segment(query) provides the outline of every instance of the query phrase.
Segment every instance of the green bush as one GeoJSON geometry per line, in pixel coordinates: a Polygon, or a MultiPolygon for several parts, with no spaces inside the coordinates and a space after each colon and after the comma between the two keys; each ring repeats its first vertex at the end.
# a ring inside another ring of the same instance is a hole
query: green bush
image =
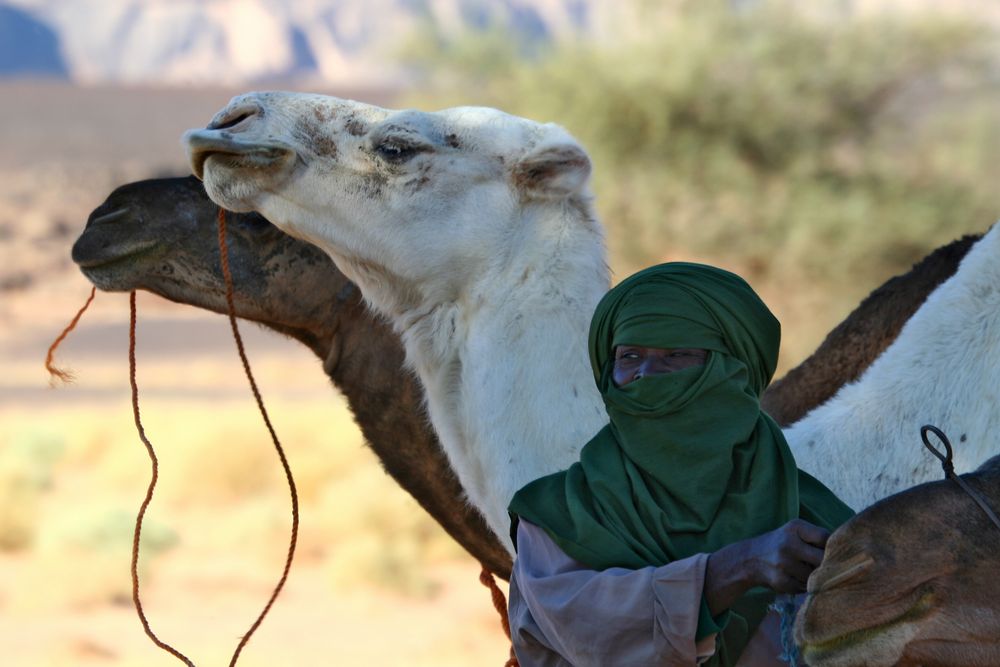
{"type": "Polygon", "coordinates": [[[0,449],[0,550],[17,551],[30,547],[36,537],[41,516],[41,505],[44,494],[52,485],[53,468],[63,454],[66,445],[60,436],[44,432],[30,432],[13,436],[0,449]]]}
{"type": "Polygon", "coordinates": [[[942,17],[894,15],[859,20],[807,14],[789,3],[763,2],[738,12],[719,0],[638,5],[642,29],[612,43],[560,43],[547,50],[529,49],[499,32],[458,37],[426,34],[405,51],[408,62],[420,64],[428,76],[428,91],[408,101],[419,106],[484,104],[564,126],[580,139],[593,158],[597,208],[608,230],[612,264],[618,276],[667,258],[692,257],[733,267],[765,292],[780,293],[780,283],[808,286],[824,303],[821,332],[833,324],[868,291],[889,276],[904,271],[929,250],[966,232],[984,230],[1000,213],[1000,192],[991,181],[1000,143],[996,123],[999,94],[987,73],[993,35],[980,27],[942,17]]]}

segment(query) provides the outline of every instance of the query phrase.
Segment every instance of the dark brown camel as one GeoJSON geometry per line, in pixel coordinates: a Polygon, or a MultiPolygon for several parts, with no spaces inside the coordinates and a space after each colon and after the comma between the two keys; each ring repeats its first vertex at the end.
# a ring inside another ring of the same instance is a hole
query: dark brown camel
{"type": "MultiPolygon", "coordinates": [[[[385,323],[367,311],[355,286],[344,277],[324,253],[312,246],[287,236],[258,214],[229,214],[227,218],[229,252],[234,281],[236,314],[300,341],[321,358],[325,372],[344,394],[364,436],[385,469],[467,551],[501,577],[509,577],[511,558],[474,509],[464,501],[463,493],[423,413],[421,388],[413,373],[403,368],[404,352],[397,338],[385,323]]],[[[220,268],[216,226],[217,206],[206,196],[202,184],[193,177],[141,181],[119,187],[91,215],[71,254],[89,280],[103,291],[147,290],[170,300],[221,313],[226,312],[225,290],[220,268]]]]}
{"type": "MultiPolygon", "coordinates": [[[[509,577],[511,559],[475,511],[463,499],[463,493],[424,415],[420,387],[413,374],[403,368],[403,349],[391,329],[365,309],[358,290],[340,273],[326,255],[314,247],[285,235],[258,214],[229,214],[229,244],[235,284],[237,315],[292,337],[309,347],[323,362],[326,373],[345,395],[363,434],[386,470],[465,549],[503,578],[509,577]]],[[[226,308],[216,240],[216,205],[209,200],[197,178],[189,177],[143,181],[119,187],[93,213],[73,249],[73,258],[96,287],[108,291],[148,290],[171,300],[223,313],[226,308]]],[[[855,378],[890,344],[901,327],[935,287],[949,277],[975,239],[967,237],[932,253],[908,274],[894,278],[874,292],[828,336],[816,353],[769,388],[763,398],[764,407],[783,425],[790,424],[834,394],[841,385],[855,378]]]]}
{"type": "MultiPolygon", "coordinates": [[[[994,667],[1000,664],[1000,575],[1000,530],[955,481],[945,480],[919,485],[876,503],[836,531],[829,541],[823,562],[808,580],[809,597],[796,622],[796,639],[808,664],[814,667],[994,667]]],[[[993,508],[1000,512],[1000,455],[985,462],[977,471],[962,476],[993,508]]]]}

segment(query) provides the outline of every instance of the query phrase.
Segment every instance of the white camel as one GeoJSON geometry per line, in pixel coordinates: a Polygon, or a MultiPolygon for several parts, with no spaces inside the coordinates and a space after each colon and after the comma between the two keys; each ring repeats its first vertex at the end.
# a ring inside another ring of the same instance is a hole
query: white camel
{"type": "MultiPolygon", "coordinates": [[[[187,133],[191,163],[213,200],[232,211],[257,210],[285,231],[320,246],[361,289],[371,306],[388,317],[403,338],[408,360],[424,384],[430,419],[470,500],[509,548],[507,504],[517,488],[539,476],[565,467],[577,459],[580,448],[607,420],[589,368],[585,340],[592,310],[609,285],[602,229],[593,211],[588,185],[591,164],[584,149],[562,129],[482,108],[457,108],[436,112],[394,111],[330,97],[290,93],[254,93],[234,98],[206,128],[187,133]]],[[[785,432],[799,462],[855,507],[937,475],[920,450],[918,426],[931,421],[955,436],[959,471],[971,469],[990,455],[989,435],[1000,423],[1000,412],[994,409],[1000,375],[1000,230],[994,229],[971,251],[956,275],[939,289],[901,333],[896,342],[862,378],[785,432]]]]}

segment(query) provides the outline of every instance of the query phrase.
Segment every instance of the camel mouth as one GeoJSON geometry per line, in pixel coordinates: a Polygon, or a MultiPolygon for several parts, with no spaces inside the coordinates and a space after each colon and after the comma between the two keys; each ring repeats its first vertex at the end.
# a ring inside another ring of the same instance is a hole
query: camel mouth
{"type": "MultiPolygon", "coordinates": [[[[924,588],[917,592],[915,601],[902,613],[887,621],[867,627],[849,631],[830,638],[814,641],[801,638],[801,632],[796,632],[796,636],[802,656],[807,664],[819,666],[849,664],[857,664],[844,659],[850,655],[860,652],[864,654],[872,643],[893,634],[908,635],[914,624],[933,613],[935,596],[929,588],[924,588]]],[[[804,608],[800,612],[800,617],[809,610],[804,608]]],[[[900,643],[901,648],[905,641],[900,643]]]]}
{"type": "Polygon", "coordinates": [[[71,256],[75,264],[85,272],[103,268],[128,260],[133,260],[138,256],[147,254],[161,244],[154,239],[117,241],[100,234],[96,234],[88,228],[77,240],[72,247],[71,256]]]}
{"type": "Polygon", "coordinates": [[[251,143],[234,139],[231,133],[225,130],[210,129],[188,131],[183,137],[188,149],[190,165],[196,177],[204,181],[206,164],[210,158],[214,158],[213,165],[231,169],[250,169],[265,170],[285,162],[295,155],[294,150],[288,146],[279,142],[263,143],[251,143]]]}
{"type": "Polygon", "coordinates": [[[86,257],[78,260],[74,257],[78,267],[88,281],[103,292],[126,292],[145,287],[140,282],[142,274],[141,264],[149,257],[156,254],[159,244],[155,243],[139,245],[126,249],[116,248],[116,252],[100,257],[86,257]]]}
{"type": "Polygon", "coordinates": [[[152,238],[136,238],[135,226],[130,224],[132,211],[127,205],[110,211],[97,213],[106,207],[99,208],[92,214],[85,228],[73,245],[71,252],[71,258],[92,282],[95,272],[148,253],[160,245],[160,241],[152,238]]]}

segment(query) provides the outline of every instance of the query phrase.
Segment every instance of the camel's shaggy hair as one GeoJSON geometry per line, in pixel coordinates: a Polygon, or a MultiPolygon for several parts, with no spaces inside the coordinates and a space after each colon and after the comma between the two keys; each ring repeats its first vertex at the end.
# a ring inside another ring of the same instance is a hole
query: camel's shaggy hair
{"type": "MultiPolygon", "coordinates": [[[[260,92],[235,98],[205,129],[187,134],[192,164],[213,200],[232,210],[259,210],[279,227],[324,249],[403,335],[408,359],[425,386],[431,420],[470,499],[498,535],[507,540],[507,502],[521,484],[574,462],[582,445],[607,420],[587,362],[585,339],[593,307],[609,285],[601,227],[595,220],[587,184],[591,164],[585,152],[562,128],[532,122],[489,109],[456,108],[433,113],[387,110],[324,96],[260,92]]],[[[946,288],[967,305],[964,312],[933,298],[918,321],[964,318],[943,328],[912,324],[895,344],[905,359],[922,358],[918,368],[883,362],[854,386],[877,386],[878,400],[859,406],[849,403],[846,393],[787,432],[800,463],[857,506],[931,477],[930,466],[912,465],[889,475],[900,452],[920,449],[917,428],[933,418],[953,432],[958,418],[971,444],[958,463],[969,467],[987,457],[971,450],[972,438],[993,426],[987,396],[996,392],[991,353],[998,321],[981,316],[982,303],[996,311],[996,279],[969,277],[998,252],[992,233],[976,256],[988,259],[967,262],[946,288]],[[955,396],[928,386],[949,372],[965,382],[955,396]],[[842,460],[831,466],[832,448],[841,449],[842,460]],[[951,346],[961,349],[956,356],[937,351],[951,346]]]]}

